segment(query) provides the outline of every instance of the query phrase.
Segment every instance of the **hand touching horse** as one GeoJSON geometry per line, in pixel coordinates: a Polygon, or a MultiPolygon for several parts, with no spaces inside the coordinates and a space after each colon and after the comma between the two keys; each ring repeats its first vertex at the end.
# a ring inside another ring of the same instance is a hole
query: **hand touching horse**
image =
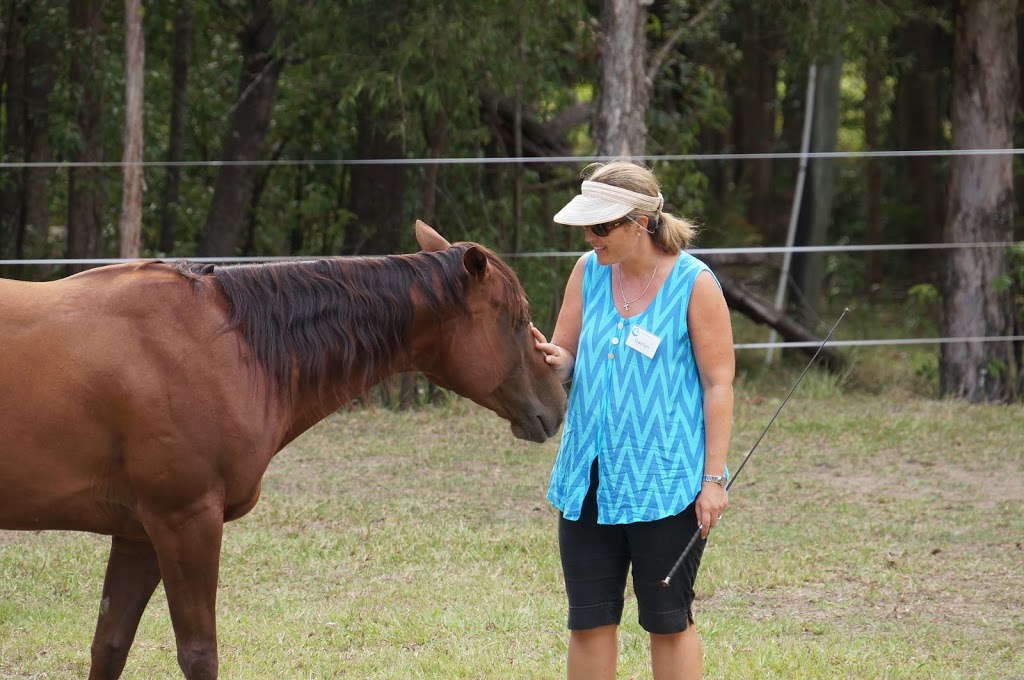
{"type": "Polygon", "coordinates": [[[386,376],[414,370],[508,419],[515,437],[541,442],[556,433],[565,411],[565,392],[533,344],[525,295],[510,268],[486,248],[469,242],[452,245],[420,221],[415,232],[423,253],[375,258],[331,258],[275,264],[220,266],[150,262],[107,266],[46,284],[0,280],[0,529],[88,531],[113,536],[92,649],[91,680],[117,678],[123,669],[142,614],[158,583],[163,580],[183,674],[191,680],[207,680],[218,675],[215,606],[223,524],[247,514],[258,501],[262,477],[274,455],[300,434],[386,376]]]}

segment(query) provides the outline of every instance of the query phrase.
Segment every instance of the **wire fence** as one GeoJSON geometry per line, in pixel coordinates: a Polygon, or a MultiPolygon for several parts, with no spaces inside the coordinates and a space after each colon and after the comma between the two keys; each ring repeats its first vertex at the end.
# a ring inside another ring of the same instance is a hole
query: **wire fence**
{"type": "MultiPolygon", "coordinates": [[[[409,165],[476,165],[585,164],[618,160],[620,156],[584,156],[459,157],[363,159],[311,159],[193,160],[171,161],[162,160],[144,161],[126,161],[122,160],[96,161],[0,162],[0,169],[31,168],[51,169],[70,168],[119,168],[129,166],[155,167],[302,166],[409,165]]],[[[947,149],[789,152],[660,154],[629,156],[630,160],[650,162],[761,160],[850,159],[975,156],[1013,156],[1024,155],[1024,148],[979,148],[975,149],[947,149]]]]}
{"type": "MultiPolygon", "coordinates": [[[[720,248],[697,248],[687,251],[695,255],[770,255],[790,253],[838,253],[880,251],[924,251],[1024,247],[1024,242],[986,242],[982,243],[958,243],[850,245],[720,248]]],[[[830,339],[829,344],[834,347],[868,347],[914,345],[937,345],[955,343],[1024,342],[1024,335],[1002,335],[995,336],[891,338],[865,339],[830,339]]],[[[47,259],[0,260],[0,266],[29,265],[33,266],[72,265],[98,266],[134,262],[139,259],[109,258],[55,258],[47,259]]],[[[151,258],[167,261],[187,260],[194,262],[221,264],[260,263],[314,260],[323,256],[272,256],[244,257],[227,257],[151,258]]],[[[740,350],[800,349],[818,347],[817,341],[771,341],[735,343],[733,348],[740,350]]],[[[585,251],[545,251],[502,254],[502,258],[567,257],[580,257],[585,251]]]]}
{"type": "MultiPolygon", "coordinates": [[[[0,169],[41,168],[53,169],[74,168],[120,168],[139,165],[145,168],[255,166],[449,165],[558,164],[585,164],[614,160],[619,157],[596,156],[402,158],[380,159],[303,159],[155,161],[31,162],[0,162],[0,169]]],[[[1024,148],[989,149],[941,149],[808,152],[664,154],[632,156],[632,160],[647,162],[766,160],[851,159],[972,156],[1024,156],[1024,148]]],[[[850,244],[799,246],[773,246],[714,248],[695,248],[687,251],[696,256],[775,255],[818,253],[847,253],[901,251],[937,251],[959,249],[1024,248],[1024,241],[1003,242],[900,244],[850,244]]],[[[1023,335],[996,336],[892,338],[848,340],[830,339],[831,346],[861,347],[986,342],[1024,342],[1023,335]]],[[[97,266],[130,262],[137,259],[105,258],[48,258],[44,259],[0,259],[0,266],[49,266],[72,265],[97,266]]],[[[154,259],[169,261],[184,259],[194,262],[215,263],[253,263],[295,261],[317,259],[312,256],[206,257],[181,258],[168,256],[154,259]]],[[[818,342],[736,342],[735,349],[815,348],[818,342]]],[[[579,257],[584,251],[538,251],[500,254],[505,259],[579,257]]]]}

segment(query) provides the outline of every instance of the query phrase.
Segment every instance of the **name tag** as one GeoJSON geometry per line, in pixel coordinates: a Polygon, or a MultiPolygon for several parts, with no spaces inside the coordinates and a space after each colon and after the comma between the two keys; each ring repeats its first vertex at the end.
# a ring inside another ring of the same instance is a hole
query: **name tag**
{"type": "Polygon", "coordinates": [[[653,358],[660,343],[661,339],[653,334],[637,326],[633,326],[627,339],[625,345],[639,352],[649,358],[653,358]]]}

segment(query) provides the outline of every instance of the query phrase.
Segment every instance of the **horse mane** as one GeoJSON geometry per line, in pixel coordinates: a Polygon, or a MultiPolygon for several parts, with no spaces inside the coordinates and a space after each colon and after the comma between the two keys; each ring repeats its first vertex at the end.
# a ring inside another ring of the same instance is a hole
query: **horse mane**
{"type": "Polygon", "coordinates": [[[463,242],[441,251],[379,257],[337,257],[300,261],[222,266],[184,261],[176,263],[176,270],[197,288],[212,283],[222,292],[229,306],[224,332],[238,329],[279,395],[286,395],[295,377],[300,390],[326,391],[335,379],[347,380],[361,392],[371,387],[376,377],[409,349],[414,310],[412,291],[418,291],[436,316],[446,309],[464,309],[472,278],[463,265],[463,255],[473,245],[484,251],[493,271],[503,279],[505,303],[516,328],[523,328],[531,318],[523,289],[510,267],[485,246],[463,242]]]}

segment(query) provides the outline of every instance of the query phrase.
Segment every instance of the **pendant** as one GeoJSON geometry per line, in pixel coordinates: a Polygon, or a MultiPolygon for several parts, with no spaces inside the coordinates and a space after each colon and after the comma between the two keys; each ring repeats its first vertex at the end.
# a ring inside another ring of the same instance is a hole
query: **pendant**
{"type": "Polygon", "coordinates": [[[624,302],[623,304],[625,312],[629,310],[629,303],[624,302]]]}

